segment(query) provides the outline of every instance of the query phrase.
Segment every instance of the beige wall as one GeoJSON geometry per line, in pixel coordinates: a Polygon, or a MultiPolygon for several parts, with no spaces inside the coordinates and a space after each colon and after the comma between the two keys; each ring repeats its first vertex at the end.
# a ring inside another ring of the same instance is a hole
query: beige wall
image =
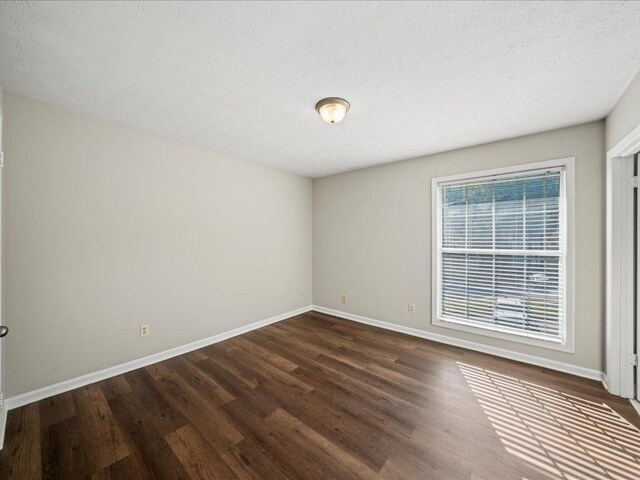
{"type": "Polygon", "coordinates": [[[604,121],[465,149],[313,180],[313,294],[314,304],[380,320],[599,370],[603,370],[605,225],[604,121]],[[431,326],[431,178],[440,176],[565,157],[576,156],[576,332],[575,355],[437,327],[431,326]],[[413,315],[407,312],[408,303],[416,304],[417,311],[413,315]],[[348,296],[348,305],[339,304],[342,293],[348,296]]]}
{"type": "Polygon", "coordinates": [[[314,180],[313,195],[310,180],[57,108],[27,98],[4,94],[4,133],[6,161],[3,197],[3,316],[12,333],[5,345],[6,395],[12,396],[193,341],[310,304],[313,241],[313,303],[385,321],[596,369],[602,369],[604,324],[604,121],[314,180]],[[431,229],[430,184],[431,177],[575,155],[577,196],[576,225],[576,353],[569,354],[431,326],[431,229]],[[139,324],[149,323],[151,335],[139,338],[139,324]],[[406,304],[416,303],[417,313],[408,314],[406,304]],[[341,293],[349,296],[349,305],[339,303],[341,293]]]}
{"type": "Polygon", "coordinates": [[[640,72],[632,81],[625,92],[610,113],[606,120],[606,147],[607,151],[640,124],[640,72]]]}
{"type": "Polygon", "coordinates": [[[4,276],[4,321],[12,331],[6,349],[6,395],[12,396],[196,340],[311,304],[311,180],[213,153],[195,147],[60,109],[26,98],[5,94],[5,143],[6,161],[3,197],[4,276]],[[139,324],[150,324],[150,336],[139,338],[139,324]]]}

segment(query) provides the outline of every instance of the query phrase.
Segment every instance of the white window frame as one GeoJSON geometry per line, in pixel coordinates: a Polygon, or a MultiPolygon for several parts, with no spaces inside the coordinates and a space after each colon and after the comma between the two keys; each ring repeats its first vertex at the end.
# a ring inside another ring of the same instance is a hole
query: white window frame
{"type": "Polygon", "coordinates": [[[575,329],[574,280],[575,256],[575,157],[569,157],[560,159],[538,162],[434,178],[432,180],[432,325],[540,347],[567,352],[574,353],[575,329]],[[498,177],[519,176],[528,172],[548,168],[560,168],[564,168],[564,185],[561,185],[561,193],[564,186],[564,195],[561,194],[560,213],[563,217],[566,230],[562,237],[565,267],[564,276],[565,283],[563,301],[564,334],[561,341],[547,339],[533,338],[526,333],[498,331],[489,326],[463,324],[440,316],[440,291],[442,286],[440,280],[442,265],[440,247],[440,237],[442,233],[442,210],[440,186],[444,184],[478,180],[486,181],[498,177]]]}

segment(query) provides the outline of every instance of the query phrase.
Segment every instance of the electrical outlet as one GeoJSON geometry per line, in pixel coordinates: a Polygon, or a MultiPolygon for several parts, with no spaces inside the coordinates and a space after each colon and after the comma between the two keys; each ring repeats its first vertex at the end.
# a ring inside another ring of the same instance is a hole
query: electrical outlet
{"type": "Polygon", "coordinates": [[[300,294],[303,295],[304,295],[304,288],[300,289],[300,294]]]}
{"type": "Polygon", "coordinates": [[[408,304],[408,312],[411,313],[415,313],[415,305],[413,304],[408,304]]]}
{"type": "Polygon", "coordinates": [[[143,337],[148,335],[149,333],[149,325],[141,325],[140,328],[140,336],[143,337]]]}
{"type": "Polygon", "coordinates": [[[341,304],[346,304],[348,303],[347,298],[347,296],[346,295],[342,295],[341,298],[341,304]]]}

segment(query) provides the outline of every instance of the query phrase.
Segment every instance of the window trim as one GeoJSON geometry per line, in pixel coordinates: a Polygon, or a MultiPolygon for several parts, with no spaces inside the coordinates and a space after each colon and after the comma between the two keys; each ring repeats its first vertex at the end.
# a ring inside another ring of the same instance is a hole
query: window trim
{"type": "Polygon", "coordinates": [[[575,353],[575,287],[574,282],[575,274],[575,156],[553,160],[523,164],[433,178],[431,183],[432,229],[432,314],[431,323],[435,326],[477,334],[524,344],[572,353],[575,353]],[[563,239],[565,255],[565,292],[563,305],[565,321],[563,342],[540,339],[516,332],[503,332],[487,327],[457,323],[453,320],[440,318],[440,282],[441,260],[438,246],[442,227],[441,220],[442,210],[440,188],[440,184],[465,183],[469,180],[480,180],[485,181],[495,177],[517,176],[534,170],[565,167],[564,200],[561,204],[561,213],[565,216],[566,234],[563,239]]]}

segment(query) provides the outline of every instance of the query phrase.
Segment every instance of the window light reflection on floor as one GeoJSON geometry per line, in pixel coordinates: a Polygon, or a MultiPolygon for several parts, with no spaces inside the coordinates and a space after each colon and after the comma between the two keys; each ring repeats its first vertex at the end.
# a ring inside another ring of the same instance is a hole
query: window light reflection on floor
{"type": "Polygon", "coordinates": [[[590,401],[562,392],[464,363],[457,362],[461,371],[508,453],[517,457],[530,467],[551,478],[585,480],[615,479],[640,480],[640,431],[607,405],[590,401]]]}

